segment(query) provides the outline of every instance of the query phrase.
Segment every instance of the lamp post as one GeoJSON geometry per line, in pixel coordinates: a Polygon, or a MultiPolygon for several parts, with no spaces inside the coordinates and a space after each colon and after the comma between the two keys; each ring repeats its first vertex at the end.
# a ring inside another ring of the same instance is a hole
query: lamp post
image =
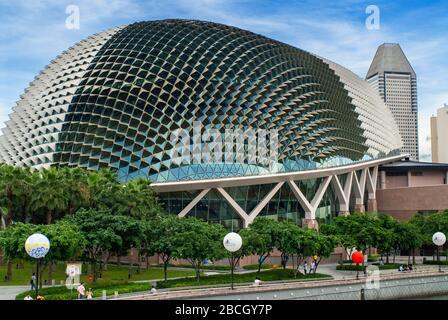
{"type": "MultiPolygon", "coordinates": [[[[446,241],[446,237],[444,233],[440,232],[437,232],[433,234],[432,239],[433,243],[437,246],[437,250],[439,250],[439,246],[440,247],[444,245],[446,241]]],[[[439,268],[439,272],[441,272],[440,257],[439,252],[437,252],[439,268]]]]}
{"type": "MultiPolygon", "coordinates": [[[[356,251],[352,253],[351,259],[357,266],[364,261],[364,257],[361,251],[356,251]]],[[[357,273],[356,278],[358,281],[359,277],[359,271],[357,267],[357,273]]]]}
{"type": "Polygon", "coordinates": [[[48,252],[50,248],[50,243],[48,239],[45,235],[39,233],[35,233],[27,238],[25,245],[25,249],[28,255],[35,259],[36,259],[36,282],[35,286],[36,294],[36,300],[38,296],[39,280],[39,268],[41,259],[43,259],[48,252]]]}
{"type": "Polygon", "coordinates": [[[225,249],[231,253],[231,288],[233,291],[234,287],[234,281],[233,277],[234,273],[234,252],[238,251],[241,248],[242,244],[242,239],[240,235],[236,233],[232,232],[230,232],[224,237],[223,242],[225,249]]]}

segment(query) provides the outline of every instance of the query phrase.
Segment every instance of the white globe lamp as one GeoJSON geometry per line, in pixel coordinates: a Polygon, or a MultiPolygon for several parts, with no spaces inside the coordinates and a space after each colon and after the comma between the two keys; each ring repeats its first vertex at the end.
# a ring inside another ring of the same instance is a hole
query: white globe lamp
{"type": "Polygon", "coordinates": [[[233,253],[237,251],[241,248],[242,244],[242,239],[240,235],[234,232],[230,232],[224,237],[223,242],[225,249],[231,253],[231,257],[230,261],[231,265],[231,288],[233,291],[234,287],[234,283],[233,278],[235,262],[234,261],[234,257],[233,253]]]}
{"type": "MultiPolygon", "coordinates": [[[[440,232],[437,232],[433,234],[432,239],[433,243],[438,247],[440,247],[444,245],[446,241],[446,237],[444,233],[440,232]]],[[[440,263],[440,259],[439,254],[437,254],[439,262],[439,272],[442,272],[440,263]]]]}
{"type": "Polygon", "coordinates": [[[36,267],[36,279],[35,287],[36,293],[36,300],[38,296],[39,278],[39,265],[41,260],[46,256],[49,251],[50,247],[50,242],[48,238],[44,235],[39,233],[35,233],[28,237],[25,243],[25,250],[29,256],[37,260],[36,267]]]}
{"type": "Polygon", "coordinates": [[[226,250],[230,252],[235,252],[239,250],[241,248],[242,244],[242,239],[240,235],[234,232],[230,232],[225,236],[223,240],[223,244],[226,250]]]}

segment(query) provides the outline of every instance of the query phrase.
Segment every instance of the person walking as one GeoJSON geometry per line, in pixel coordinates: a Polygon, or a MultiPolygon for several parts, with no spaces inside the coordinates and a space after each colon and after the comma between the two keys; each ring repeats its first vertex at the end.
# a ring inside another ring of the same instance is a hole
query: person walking
{"type": "Polygon", "coordinates": [[[85,295],[85,289],[84,284],[85,283],[81,282],[77,289],[78,295],[78,297],[79,299],[83,299],[85,295]]]}
{"type": "Polygon", "coordinates": [[[307,267],[307,262],[305,261],[303,265],[304,272],[305,276],[307,274],[307,270],[308,266],[307,267]]]}
{"type": "Polygon", "coordinates": [[[314,273],[315,269],[315,263],[313,260],[310,265],[310,274],[313,273],[314,273]]]}
{"type": "Polygon", "coordinates": [[[36,277],[35,273],[32,273],[31,279],[30,280],[31,290],[35,290],[36,288],[36,277]]]}
{"type": "Polygon", "coordinates": [[[92,299],[93,297],[93,293],[92,288],[89,288],[87,292],[87,299],[92,299]]]}

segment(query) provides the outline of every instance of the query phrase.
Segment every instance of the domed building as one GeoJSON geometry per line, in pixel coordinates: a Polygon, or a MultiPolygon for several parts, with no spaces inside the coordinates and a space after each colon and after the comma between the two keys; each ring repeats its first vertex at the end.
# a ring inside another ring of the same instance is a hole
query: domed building
{"type": "Polygon", "coordinates": [[[55,59],[34,79],[14,108],[0,138],[0,162],[39,169],[54,166],[77,166],[93,170],[106,167],[116,170],[119,178],[124,181],[138,177],[151,178],[167,211],[184,215],[188,213],[212,221],[238,227],[248,224],[254,217],[250,212],[279,219],[291,219],[300,224],[304,217],[319,217],[324,220],[341,212],[341,191],[337,185],[349,185],[345,194],[346,210],[367,201],[365,185],[376,181],[375,166],[399,157],[401,140],[391,112],[369,84],[348,70],[330,61],[289,45],[240,29],[215,23],[186,20],[164,20],[135,23],[96,34],[74,45],[55,59]],[[358,199],[351,194],[353,180],[358,182],[358,199]],[[332,168],[346,169],[326,174],[332,168]],[[318,201],[308,199],[320,193],[318,201]]]}

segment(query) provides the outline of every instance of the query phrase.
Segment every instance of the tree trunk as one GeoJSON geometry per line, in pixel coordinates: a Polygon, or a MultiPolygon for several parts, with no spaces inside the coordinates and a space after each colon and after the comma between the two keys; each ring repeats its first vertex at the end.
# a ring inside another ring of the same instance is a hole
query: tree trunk
{"type": "Polygon", "coordinates": [[[39,283],[35,285],[38,285],[40,290],[41,288],[42,290],[43,284],[43,274],[45,270],[45,265],[42,264],[41,261],[37,261],[37,263],[41,264],[39,266],[39,276],[38,274],[39,279],[39,283]]]}
{"type": "Polygon", "coordinates": [[[51,262],[49,263],[48,276],[48,284],[51,284],[52,280],[53,268],[53,262],[51,262]]]}
{"type": "Polygon", "coordinates": [[[48,225],[51,224],[52,220],[52,209],[47,209],[47,215],[46,220],[48,225]]]}
{"type": "Polygon", "coordinates": [[[295,267],[295,264],[294,255],[291,255],[292,263],[292,268],[294,271],[295,267]]]}
{"type": "Polygon", "coordinates": [[[386,264],[389,264],[389,259],[390,253],[388,252],[386,256],[386,264]]]}
{"type": "Polygon", "coordinates": [[[92,282],[95,283],[96,283],[96,261],[92,262],[92,282]]]}
{"type": "Polygon", "coordinates": [[[102,267],[102,271],[107,271],[108,269],[108,263],[110,259],[111,255],[109,252],[108,252],[105,259],[104,260],[102,267]]]}
{"type": "Polygon", "coordinates": [[[150,269],[149,268],[149,258],[147,254],[146,256],[146,270],[150,269]]]}
{"type": "Polygon", "coordinates": [[[164,260],[164,264],[163,268],[164,272],[164,280],[167,281],[167,270],[168,260],[164,260]]]}
{"type": "Polygon", "coordinates": [[[117,266],[121,266],[121,256],[117,255],[117,266]]]}
{"type": "MultiPolygon", "coordinates": [[[[201,265],[199,261],[197,264],[196,262],[196,278],[198,282],[200,279],[200,269],[201,265]]],[[[233,268],[236,266],[232,265],[232,269],[233,268]]]]}
{"type": "Polygon", "coordinates": [[[6,223],[6,226],[8,226],[12,224],[13,222],[13,194],[9,187],[8,189],[7,187],[8,208],[6,223]]]}
{"type": "Polygon", "coordinates": [[[10,259],[8,259],[7,264],[7,270],[6,277],[6,281],[11,281],[12,279],[12,260],[10,259]]]}
{"type": "Polygon", "coordinates": [[[412,251],[413,258],[412,259],[414,266],[416,263],[416,254],[415,253],[416,249],[414,248],[412,251]]]}
{"type": "Polygon", "coordinates": [[[141,268],[141,262],[140,264],[141,260],[141,254],[142,253],[138,252],[138,256],[137,267],[137,274],[140,274],[141,268]]]}
{"type": "Polygon", "coordinates": [[[37,213],[36,211],[32,211],[31,215],[31,219],[33,224],[38,224],[38,220],[37,213]]]}

